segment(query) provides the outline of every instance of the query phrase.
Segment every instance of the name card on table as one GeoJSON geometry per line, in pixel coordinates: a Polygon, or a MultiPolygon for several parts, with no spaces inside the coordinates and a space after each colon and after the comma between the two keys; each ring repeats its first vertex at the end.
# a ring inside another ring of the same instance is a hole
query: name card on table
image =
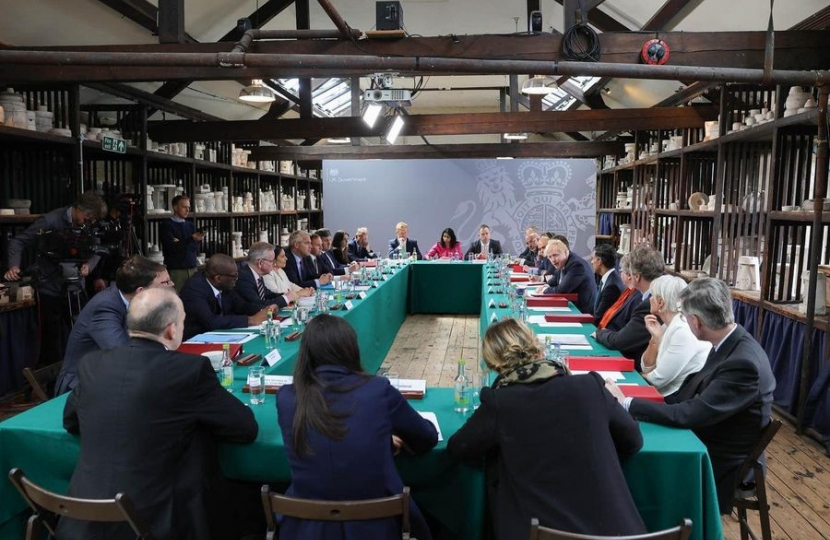
{"type": "MultiPolygon", "coordinates": [[[[266,394],[276,394],[284,385],[293,384],[293,376],[265,375],[265,390],[266,394]]],[[[242,389],[243,393],[250,393],[250,387],[247,383],[242,389]]]]}
{"type": "Polygon", "coordinates": [[[353,308],[353,304],[351,300],[345,302],[344,307],[345,310],[350,310],[353,308]]]}
{"type": "Polygon", "coordinates": [[[379,283],[378,281],[374,281],[373,283],[373,287],[376,288],[378,288],[380,284],[379,283]]]}
{"type": "Polygon", "coordinates": [[[360,292],[358,296],[359,299],[365,299],[367,296],[366,292],[360,292]]]}
{"type": "Polygon", "coordinates": [[[496,306],[495,301],[492,299],[491,299],[488,305],[489,308],[495,308],[496,306]]]}
{"type": "Polygon", "coordinates": [[[406,399],[423,399],[426,392],[426,381],[422,379],[399,379],[397,383],[397,388],[406,399]]]}
{"type": "Polygon", "coordinates": [[[268,366],[273,366],[282,358],[278,350],[274,349],[265,356],[265,360],[268,366]]]}

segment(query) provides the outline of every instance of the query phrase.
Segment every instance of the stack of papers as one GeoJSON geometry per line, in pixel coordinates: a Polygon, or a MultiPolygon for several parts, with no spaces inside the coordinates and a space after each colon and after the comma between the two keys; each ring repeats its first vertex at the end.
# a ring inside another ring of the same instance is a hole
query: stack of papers
{"type": "Polygon", "coordinates": [[[436,429],[438,434],[438,440],[439,442],[444,440],[436,414],[432,412],[423,412],[419,411],[419,414],[425,419],[432,423],[436,429]]]}
{"type": "Polygon", "coordinates": [[[228,332],[206,332],[208,333],[199,334],[186,341],[186,343],[220,343],[243,344],[256,338],[258,334],[256,333],[228,332]]]}
{"type": "Polygon", "coordinates": [[[578,328],[582,327],[582,323],[574,322],[547,322],[544,315],[532,315],[528,317],[528,323],[538,325],[542,327],[557,328],[578,328]]]}

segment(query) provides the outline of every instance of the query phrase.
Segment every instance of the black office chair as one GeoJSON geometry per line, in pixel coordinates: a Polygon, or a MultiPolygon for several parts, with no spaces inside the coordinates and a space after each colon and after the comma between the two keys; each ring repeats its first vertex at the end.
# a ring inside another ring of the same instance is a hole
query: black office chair
{"type": "Polygon", "coordinates": [[[605,536],[587,535],[565,532],[539,526],[538,519],[532,518],[531,525],[530,540],[688,540],[691,534],[692,528],[692,521],[689,519],[685,519],[676,527],[656,532],[639,535],[619,536],[605,536]]]}
{"type": "Polygon", "coordinates": [[[761,460],[763,453],[782,425],[782,421],[772,420],[764,430],[758,443],[753,451],[747,458],[739,470],[737,477],[739,483],[736,487],[733,505],[739,517],[741,540],[746,540],[750,537],[754,540],[759,540],[749,526],[747,520],[747,510],[757,510],[759,514],[762,540],[772,540],[769,516],[765,479],[766,474],[765,467],[761,460]],[[748,477],[750,470],[754,472],[754,482],[742,484],[742,480],[748,477]]]}

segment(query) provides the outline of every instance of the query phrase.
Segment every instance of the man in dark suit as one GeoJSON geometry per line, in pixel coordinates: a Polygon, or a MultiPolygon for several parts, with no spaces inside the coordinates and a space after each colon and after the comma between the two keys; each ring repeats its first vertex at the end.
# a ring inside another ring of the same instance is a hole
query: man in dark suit
{"type": "Polygon", "coordinates": [[[250,304],[257,305],[260,309],[275,304],[280,308],[285,307],[295,299],[296,295],[290,291],[282,295],[275,294],[266,288],[262,278],[272,271],[275,258],[274,245],[266,242],[256,242],[249,247],[247,261],[238,264],[238,278],[234,290],[242,299],[250,304]]]}
{"type": "Polygon", "coordinates": [[[316,233],[310,235],[311,241],[311,252],[310,256],[312,265],[313,272],[318,275],[327,274],[338,276],[348,275],[349,271],[355,271],[359,269],[359,264],[355,261],[349,265],[340,264],[330,253],[323,251],[322,238],[316,233]]]}
{"type": "Polygon", "coordinates": [[[721,514],[731,513],[734,491],[740,479],[735,477],[739,468],[756,445],[763,430],[770,421],[775,382],[766,353],[750,334],[734,322],[731,294],[725,283],[712,277],[694,280],[680,295],[681,315],[685,316],[693,333],[699,340],[712,342],[713,348],[702,370],[687,377],[678,391],[667,398],[664,404],[646,400],[626,398],[612,382],[607,382],[607,387],[631,414],[635,419],[671,426],[692,429],[706,446],[712,462],[721,514]]]}
{"type": "Polygon", "coordinates": [[[233,259],[227,255],[215,254],[209,258],[204,271],[193,276],[186,282],[180,293],[182,301],[188,314],[184,334],[186,340],[198,334],[219,329],[237,328],[258,325],[266,319],[268,311],[276,311],[276,305],[272,304],[261,308],[258,304],[247,302],[233,290],[239,276],[239,271],[233,259]]]}
{"type": "Polygon", "coordinates": [[[357,230],[353,239],[348,244],[348,253],[351,260],[361,262],[376,258],[377,254],[370,249],[368,238],[368,229],[365,227],[360,227],[357,230]]]}
{"type": "Polygon", "coordinates": [[[599,322],[605,313],[616,301],[625,288],[619,274],[616,270],[616,252],[609,244],[598,244],[594,249],[591,256],[590,263],[595,275],[599,277],[598,294],[595,303],[594,310],[595,322],[599,322]]]}
{"type": "Polygon", "coordinates": [[[165,267],[141,256],[135,255],[123,263],[116,272],[115,281],[106,289],[95,295],[81,312],[70,334],[67,344],[67,348],[55,386],[55,395],[60,395],[73,389],[77,383],[78,366],[82,358],[90,352],[109,349],[126,344],[129,340],[126,324],[127,309],[133,297],[143,289],[155,287],[172,287],[173,283],[165,267]]]}
{"type": "Polygon", "coordinates": [[[488,225],[482,224],[479,229],[479,240],[472,243],[472,244],[465,254],[465,259],[469,259],[472,254],[478,259],[486,259],[490,253],[495,256],[503,254],[499,241],[491,239],[490,229],[488,225]]]}
{"type": "MultiPolygon", "coordinates": [[[[257,436],[258,426],[250,409],[221,386],[207,358],[175,352],[181,343],[185,316],[182,303],[170,289],[149,289],[138,294],[131,303],[127,317],[131,341],[126,345],[89,354],[80,367],[79,383],[66,402],[64,412],[64,429],[80,436],[80,455],[68,489],[69,496],[90,499],[111,498],[121,491],[129,494],[138,515],[147,524],[154,539],[214,539],[215,524],[223,518],[223,479],[217,457],[216,442],[251,443],[257,436]]],[[[62,518],[58,524],[57,537],[68,540],[101,538],[120,540],[136,536],[127,524],[93,523],[62,518]]]]}
{"type": "Polygon", "coordinates": [[[390,258],[394,254],[398,254],[401,258],[405,258],[411,255],[414,249],[418,260],[423,260],[423,256],[418,247],[416,240],[412,240],[408,238],[408,225],[404,222],[399,222],[396,226],[395,233],[396,237],[389,241],[389,248],[388,253],[390,258]]]}
{"type": "Polygon", "coordinates": [[[539,237],[538,231],[533,227],[529,227],[525,232],[525,242],[526,248],[523,252],[519,254],[517,263],[526,266],[532,267],[536,266],[536,263],[539,252],[537,244],[539,237]]]}
{"type": "Polygon", "coordinates": [[[286,266],[284,270],[289,280],[299,286],[305,288],[310,287],[316,289],[331,282],[332,278],[332,273],[320,273],[316,272],[314,262],[311,257],[312,242],[309,233],[299,230],[292,233],[289,239],[289,248],[286,253],[287,259],[286,266]]]}
{"type": "Polygon", "coordinates": [[[593,274],[587,261],[570,251],[566,245],[558,240],[550,240],[547,244],[545,255],[560,273],[559,284],[553,287],[543,285],[536,290],[545,294],[566,293],[576,293],[578,297],[574,304],[582,313],[592,314],[596,290],[593,274]]]}
{"type": "Polygon", "coordinates": [[[630,278],[633,286],[642,293],[642,300],[633,312],[628,322],[618,331],[614,331],[604,328],[597,331],[595,337],[599,343],[610,349],[619,351],[626,357],[634,360],[637,371],[641,371],[641,357],[648,345],[651,336],[646,328],[644,319],[650,312],[649,288],[652,281],[664,274],[665,265],[664,260],[660,252],[648,247],[641,246],[631,251],[628,255],[628,259],[630,267],[630,278]]]}

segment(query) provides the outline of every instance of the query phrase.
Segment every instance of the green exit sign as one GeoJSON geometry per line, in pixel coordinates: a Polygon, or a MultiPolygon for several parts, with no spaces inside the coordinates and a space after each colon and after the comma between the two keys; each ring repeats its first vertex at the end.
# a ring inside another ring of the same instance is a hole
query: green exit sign
{"type": "Polygon", "coordinates": [[[124,154],[126,151],[126,141],[122,139],[110,137],[104,137],[102,140],[102,146],[103,150],[118,153],[124,154]]]}

